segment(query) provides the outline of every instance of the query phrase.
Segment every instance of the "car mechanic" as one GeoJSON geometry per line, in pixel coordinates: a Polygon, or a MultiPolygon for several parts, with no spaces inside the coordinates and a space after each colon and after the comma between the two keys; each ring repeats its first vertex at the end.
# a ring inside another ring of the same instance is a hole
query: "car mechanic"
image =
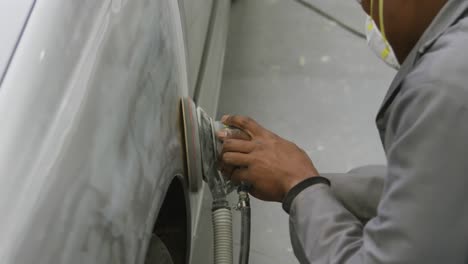
{"type": "Polygon", "coordinates": [[[366,28],[369,45],[386,63],[399,70],[379,111],[376,121],[387,160],[387,165],[362,167],[345,174],[320,174],[307,154],[296,145],[272,133],[250,118],[236,115],[227,115],[222,118],[223,124],[241,129],[250,136],[246,137],[224,131],[217,132],[223,143],[222,168],[234,181],[250,183],[250,193],[261,200],[281,202],[290,219],[290,235],[295,255],[301,263],[468,263],[468,125],[468,12],[468,0],[392,0],[361,0],[360,4],[369,16],[366,28]]]}

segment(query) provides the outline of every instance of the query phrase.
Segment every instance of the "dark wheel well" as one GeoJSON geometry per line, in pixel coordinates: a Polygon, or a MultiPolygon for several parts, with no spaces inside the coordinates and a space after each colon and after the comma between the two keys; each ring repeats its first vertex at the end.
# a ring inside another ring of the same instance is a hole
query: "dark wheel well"
{"type": "Polygon", "coordinates": [[[190,248],[190,214],[187,191],[183,180],[179,177],[175,177],[171,183],[168,190],[161,208],[154,228],[153,233],[163,241],[167,248],[173,260],[174,264],[183,264],[188,263],[190,248]]]}

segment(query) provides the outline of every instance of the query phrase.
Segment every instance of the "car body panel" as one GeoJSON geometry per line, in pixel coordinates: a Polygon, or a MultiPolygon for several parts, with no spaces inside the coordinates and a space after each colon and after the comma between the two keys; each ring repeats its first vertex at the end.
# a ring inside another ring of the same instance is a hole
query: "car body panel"
{"type": "Polygon", "coordinates": [[[0,118],[2,122],[0,133],[0,211],[0,263],[142,263],[154,222],[168,186],[175,175],[183,173],[183,154],[180,136],[178,98],[188,95],[184,44],[180,17],[177,2],[166,0],[101,1],[47,0],[36,4],[0,90],[0,118]]]}
{"type": "MultiPolygon", "coordinates": [[[[197,104],[201,107],[210,115],[215,117],[217,112],[217,108],[222,78],[222,72],[224,61],[224,53],[226,45],[229,22],[229,13],[231,5],[231,0],[216,0],[214,3],[209,26],[207,33],[204,51],[200,59],[199,71],[197,86],[198,94],[196,95],[193,89],[193,93],[189,91],[192,96],[196,96],[197,104]]],[[[192,246],[190,262],[195,264],[202,263],[213,263],[212,244],[213,235],[212,231],[211,206],[211,194],[207,185],[203,183],[203,186],[197,194],[191,196],[192,218],[192,246]],[[207,255],[206,247],[209,250],[207,255]]],[[[231,203],[235,202],[231,196],[231,203]]]]}
{"type": "Polygon", "coordinates": [[[15,49],[31,10],[34,4],[35,0],[18,0],[14,1],[0,1],[0,35],[2,39],[0,42],[0,84],[4,75],[12,55],[15,49]]]}
{"type": "MultiPolygon", "coordinates": [[[[189,74],[198,79],[198,72],[204,72],[204,80],[220,80],[219,70],[227,28],[227,19],[210,20],[212,0],[193,0],[191,9],[181,12],[177,0],[45,0],[36,2],[17,46],[9,51],[11,60],[0,88],[0,209],[0,263],[143,263],[153,226],[169,185],[175,176],[184,180],[184,160],[180,121],[179,98],[195,94],[195,83],[190,83],[189,74]],[[219,69],[212,72],[214,65],[219,69]]],[[[212,247],[210,195],[205,183],[200,190],[188,194],[191,235],[191,263],[210,263],[212,247]]],[[[208,94],[202,86],[199,99],[215,117],[218,91],[212,81],[208,94]]],[[[231,0],[219,0],[225,2],[216,9],[216,13],[227,15],[231,0]]],[[[190,0],[179,0],[187,7],[190,0]]]]}
{"type": "Polygon", "coordinates": [[[216,113],[218,108],[218,101],[220,89],[222,82],[224,59],[228,31],[229,19],[229,14],[231,2],[230,0],[217,0],[214,4],[213,8],[214,10],[210,29],[208,33],[209,36],[205,45],[205,52],[200,73],[198,77],[198,86],[195,97],[197,104],[207,112],[216,117],[216,113]]]}
{"type": "Polygon", "coordinates": [[[199,73],[208,33],[214,0],[184,0],[183,8],[185,16],[185,33],[187,45],[187,56],[189,84],[189,94],[193,97],[199,73]]]}

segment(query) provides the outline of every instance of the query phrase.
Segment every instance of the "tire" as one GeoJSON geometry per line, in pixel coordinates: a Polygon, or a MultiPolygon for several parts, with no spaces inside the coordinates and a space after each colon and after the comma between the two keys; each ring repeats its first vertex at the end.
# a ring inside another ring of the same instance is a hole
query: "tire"
{"type": "Polygon", "coordinates": [[[154,234],[150,242],[146,256],[145,264],[174,264],[174,263],[170,254],[170,253],[164,243],[161,239],[155,235],[154,234]]]}

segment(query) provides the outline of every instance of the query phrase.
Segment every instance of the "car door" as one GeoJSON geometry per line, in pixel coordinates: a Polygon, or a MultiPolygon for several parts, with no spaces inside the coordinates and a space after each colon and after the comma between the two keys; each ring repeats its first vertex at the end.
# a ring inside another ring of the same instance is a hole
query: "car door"
{"type": "Polygon", "coordinates": [[[165,192],[174,177],[183,174],[183,156],[179,122],[179,98],[188,95],[188,82],[181,20],[177,2],[168,0],[81,0],[45,0],[36,2],[5,72],[0,89],[0,211],[0,263],[143,263],[155,220],[165,192]]]}
{"type": "Polygon", "coordinates": [[[196,84],[201,68],[203,67],[202,62],[205,49],[205,44],[208,39],[208,36],[213,9],[213,0],[178,0],[183,3],[181,4],[184,17],[183,21],[185,26],[185,32],[187,47],[187,62],[189,82],[189,93],[192,97],[194,94],[196,84]]]}

